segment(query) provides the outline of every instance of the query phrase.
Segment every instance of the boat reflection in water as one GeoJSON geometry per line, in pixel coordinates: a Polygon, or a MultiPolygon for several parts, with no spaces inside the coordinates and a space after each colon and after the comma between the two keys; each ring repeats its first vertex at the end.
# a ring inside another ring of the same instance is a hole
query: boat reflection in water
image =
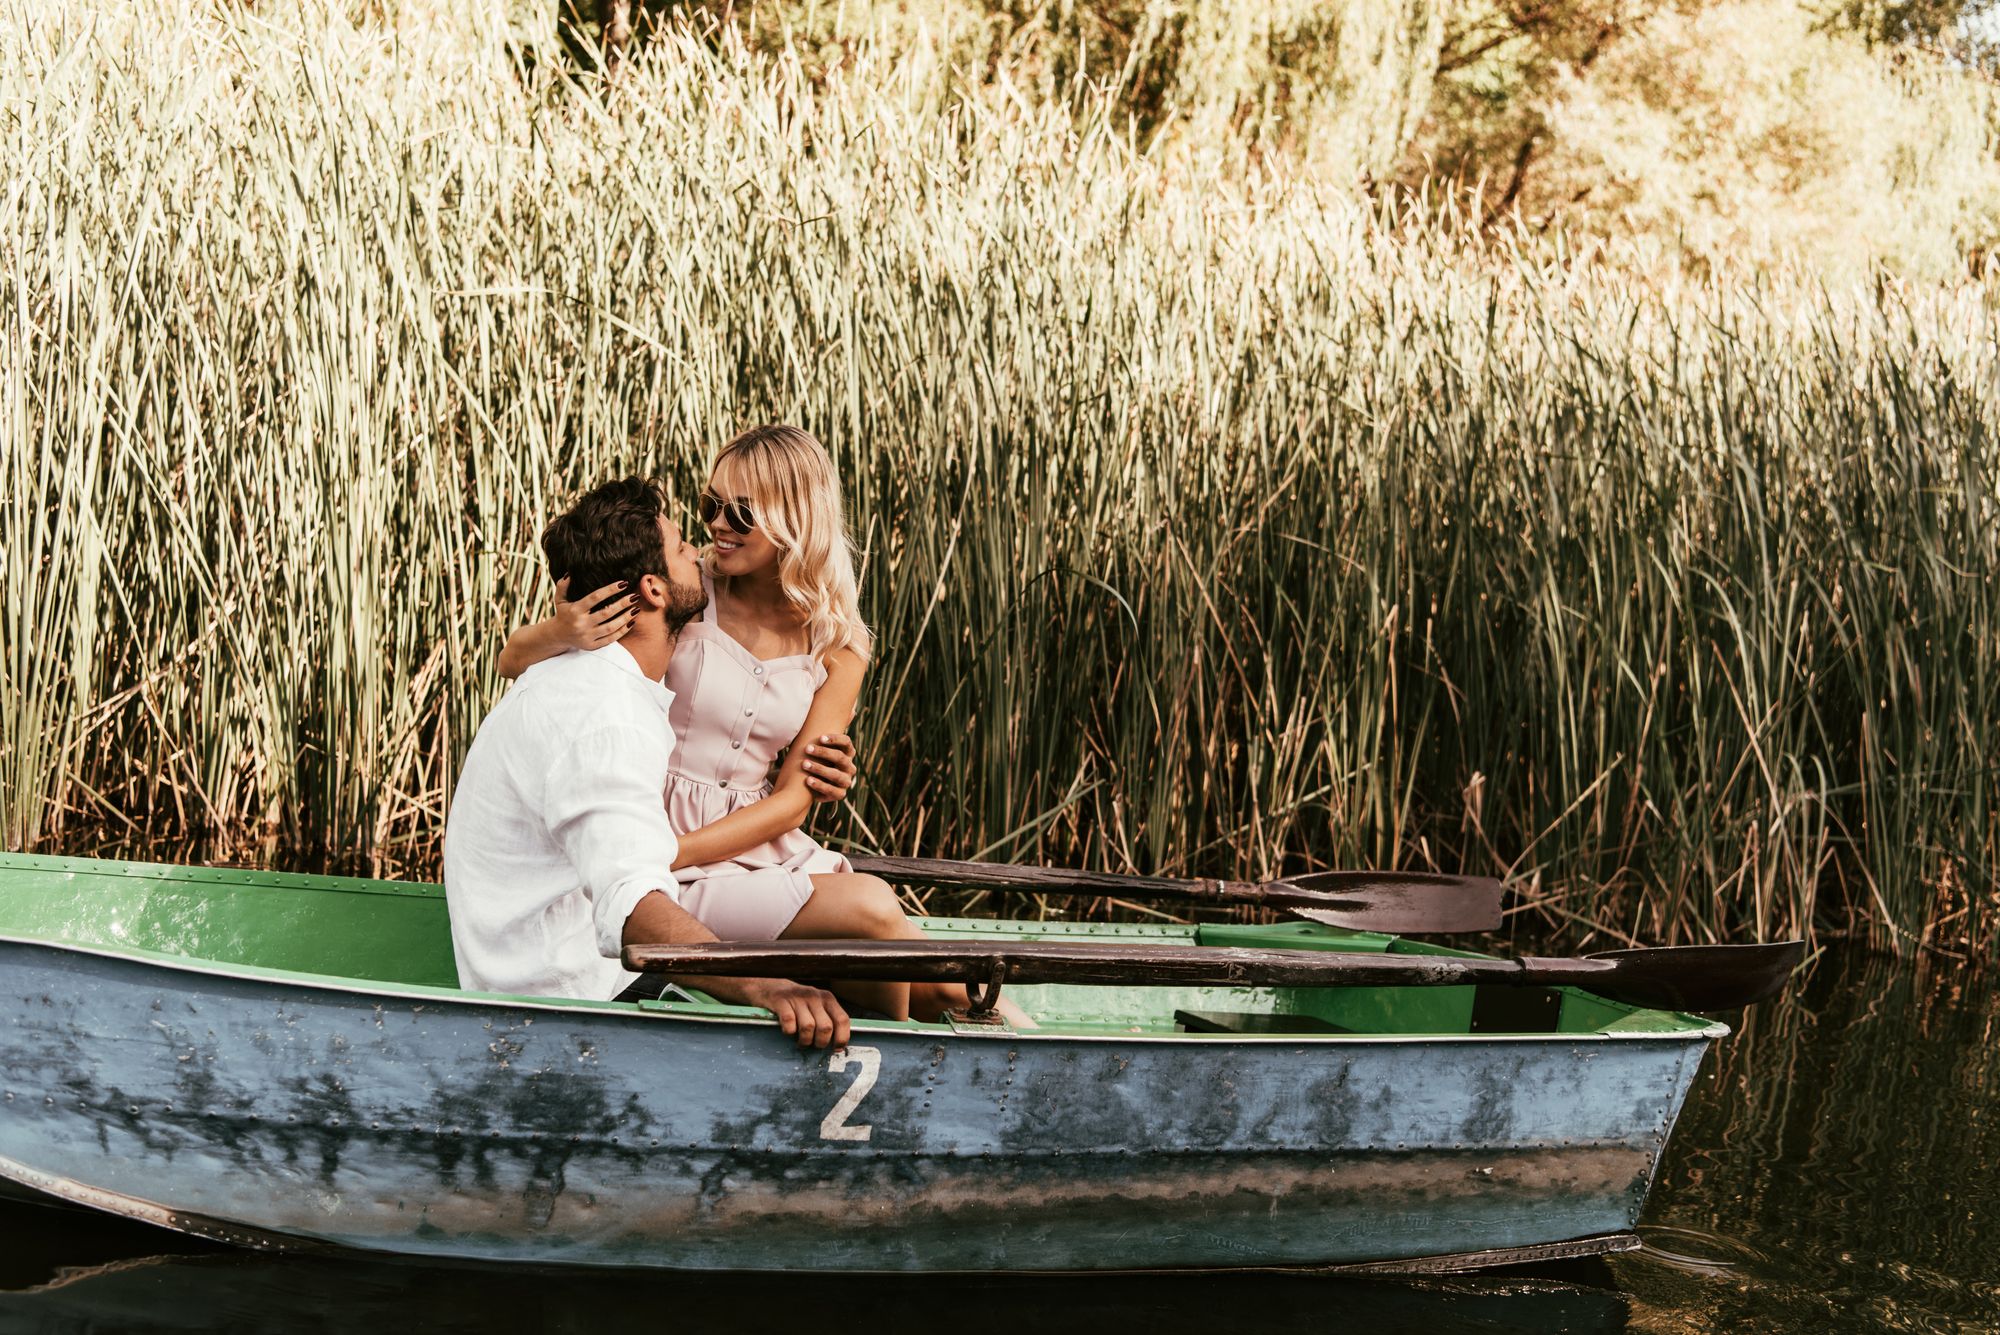
{"type": "Polygon", "coordinates": [[[1144,1331],[1151,1335],[1347,1330],[1383,1335],[1475,1331],[1496,1335],[1624,1331],[1629,1307],[1623,1296],[1604,1287],[1602,1263],[1571,1261],[1543,1272],[1460,1278],[1382,1279],[1262,1273],[955,1277],[935,1276],[703,1275],[427,1263],[352,1255],[334,1257],[247,1253],[78,1209],[0,1202],[0,1331],[149,1335],[186,1332],[478,1332],[532,1331],[580,1335],[649,1328],[728,1335],[766,1331],[800,1335],[929,1330],[1044,1335],[1144,1331]]]}

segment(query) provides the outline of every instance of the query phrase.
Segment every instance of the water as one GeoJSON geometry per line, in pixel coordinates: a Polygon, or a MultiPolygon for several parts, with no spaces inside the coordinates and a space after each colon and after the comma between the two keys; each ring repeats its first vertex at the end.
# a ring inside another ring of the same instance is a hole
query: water
{"type": "Polygon", "coordinates": [[[1949,962],[1921,968],[1856,954],[1822,961],[1788,1003],[1751,1013],[1699,1079],[1648,1208],[1647,1253],[1609,1263],[1620,1289],[1631,1297],[1631,1329],[1653,1331],[2000,1330],[2000,987],[1949,962]]]}
{"type": "Polygon", "coordinates": [[[1422,1282],[1261,1275],[925,1279],[608,1275],[246,1254],[79,1212],[0,1201],[0,1332],[354,1331],[601,1332],[609,1328],[689,1332],[907,1330],[1058,1332],[1298,1331],[1441,1332],[1641,1331],[1656,1332],[2000,1331],[2000,988],[1955,966],[1913,967],[1851,953],[1823,958],[1790,1001],[1749,1015],[1699,1078],[1648,1209],[1643,1253],[1495,1276],[1422,1282]]]}

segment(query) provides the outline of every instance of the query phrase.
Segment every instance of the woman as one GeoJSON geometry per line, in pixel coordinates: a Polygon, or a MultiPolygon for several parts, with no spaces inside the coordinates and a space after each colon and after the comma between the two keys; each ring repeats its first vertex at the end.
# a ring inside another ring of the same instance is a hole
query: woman
{"type": "MultiPolygon", "coordinates": [[[[699,510],[713,542],[702,572],[708,607],[682,633],[667,671],[676,746],[665,804],[681,844],[674,873],[683,886],[682,906],[725,940],[841,938],[914,939],[922,937],[885,881],[854,873],[845,856],[822,847],[800,828],[813,802],[805,783],[806,740],[845,730],[854,712],[870,651],[870,635],[858,612],[855,577],[832,464],[820,442],[796,426],[768,425],[744,431],[718,453],[699,510]],[[785,758],[773,782],[769,774],[782,749],[785,758]]],[[[621,635],[631,619],[631,598],[607,588],[576,602],[559,602],[555,616],[515,632],[500,656],[499,670],[508,678],[567,648],[598,648],[621,635]]],[[[962,985],[848,982],[834,988],[844,999],[891,1017],[933,1019],[968,1002],[962,985]]],[[[1027,1016],[1003,1002],[1010,1019],[1025,1024],[1027,1016]]]]}

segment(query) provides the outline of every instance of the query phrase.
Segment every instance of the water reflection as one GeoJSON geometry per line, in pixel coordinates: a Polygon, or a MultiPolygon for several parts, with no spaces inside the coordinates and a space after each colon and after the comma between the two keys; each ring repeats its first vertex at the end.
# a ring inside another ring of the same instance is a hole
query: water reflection
{"type": "Polygon", "coordinates": [[[0,1231],[18,1240],[0,1271],[0,1329],[27,1332],[248,1332],[533,1331],[598,1335],[610,1328],[729,1332],[878,1332],[898,1329],[1045,1335],[1141,1330],[1154,1334],[1318,1330],[1333,1324],[1370,1332],[1612,1332],[1626,1329],[1627,1300],[1603,1285],[1528,1275],[1501,1280],[1365,1281],[1294,1275],[1226,1275],[951,1277],[686,1276],[426,1265],[388,1260],[279,1257],[224,1251],[132,1225],[108,1225],[71,1211],[17,1205],[0,1208],[0,1231]]]}
{"type": "Polygon", "coordinates": [[[1705,1070],[1684,1114],[1648,1210],[1647,1251],[1610,1263],[1622,1287],[1634,1295],[1634,1329],[1670,1331],[1781,1330],[2000,1330],[2000,1128],[2000,1058],[1994,1047],[2000,1004],[1992,979],[1952,964],[1913,965],[1850,953],[1821,961],[1789,1004],[1752,1011],[1705,1070]]]}
{"type": "Polygon", "coordinates": [[[356,1258],[286,1258],[238,1253],[75,1211],[0,1202],[0,1331],[57,1331],[601,1331],[607,1323],[681,1330],[823,1332],[941,1327],[956,1332],[1257,1331],[1347,1329],[1388,1332],[1644,1331],[1651,1332],[2000,1331],[2000,1058],[1993,1049],[2000,999],[1988,978],[1849,955],[1824,958],[1791,1003],[1751,1014],[1701,1074],[1648,1210],[1644,1251],[1603,1261],[1479,1279],[1424,1282],[1362,1281],[1287,1275],[937,1278],[692,1277],[440,1266],[356,1258]]]}

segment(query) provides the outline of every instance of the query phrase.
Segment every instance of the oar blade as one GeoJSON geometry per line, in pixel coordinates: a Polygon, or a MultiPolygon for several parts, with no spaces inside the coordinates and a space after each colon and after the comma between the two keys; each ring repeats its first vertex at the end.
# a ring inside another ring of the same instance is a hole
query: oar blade
{"type": "Polygon", "coordinates": [[[1470,933],[1497,930],[1502,924],[1503,883],[1489,878],[1410,873],[1328,872],[1292,877],[1271,887],[1271,902],[1303,918],[1341,928],[1395,935],[1470,933]],[[1295,900],[1290,891],[1302,892],[1295,900]]]}
{"type": "Polygon", "coordinates": [[[1652,1008],[1699,1012],[1733,1009],[1768,999],[1780,992],[1804,956],[1804,943],[1797,940],[1773,943],[1660,947],[1595,953],[1586,958],[1613,964],[1611,972],[1577,980],[1577,986],[1633,1004],[1652,1008]]]}
{"type": "Polygon", "coordinates": [[[1502,884],[1488,878],[1405,872],[1338,871],[1308,874],[1268,883],[1255,883],[1139,876],[1049,867],[1015,866],[977,862],[853,855],[850,860],[854,870],[879,876],[895,884],[920,884],[949,889],[1010,891],[1040,895],[1113,896],[1141,902],[1189,903],[1217,909],[1274,908],[1345,929],[1396,935],[1468,933],[1495,930],[1501,925],[1502,884]]]}

